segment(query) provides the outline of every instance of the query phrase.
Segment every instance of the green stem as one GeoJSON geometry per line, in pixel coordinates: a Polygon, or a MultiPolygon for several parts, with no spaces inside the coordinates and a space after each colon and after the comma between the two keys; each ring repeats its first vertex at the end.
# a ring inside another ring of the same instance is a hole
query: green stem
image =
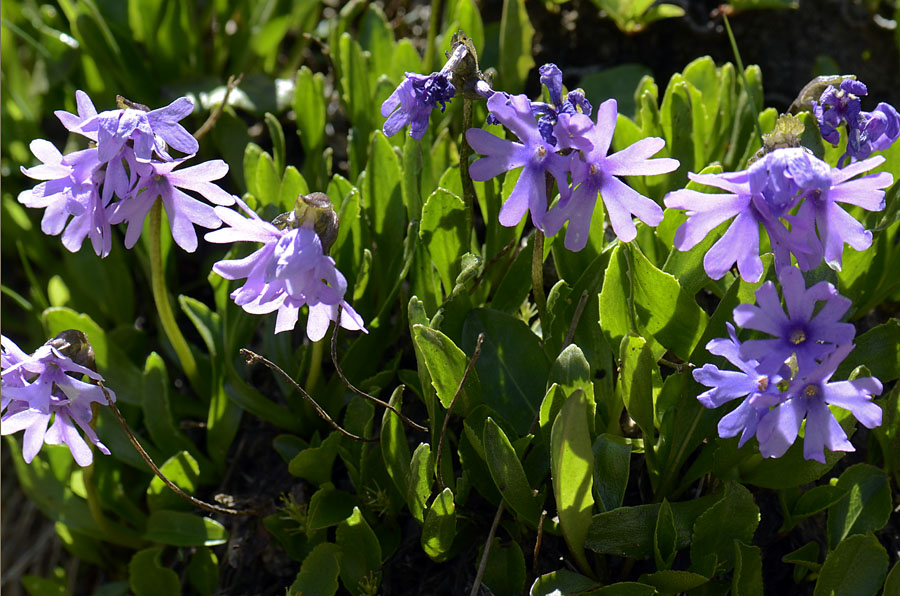
{"type": "Polygon", "coordinates": [[[544,292],[543,277],[543,272],[544,234],[540,229],[535,229],[533,239],[532,270],[532,285],[535,303],[537,308],[542,331],[542,336],[546,337],[549,332],[547,325],[547,310],[546,297],[544,292]]]}
{"type": "Polygon", "coordinates": [[[93,463],[83,469],[83,477],[89,511],[94,521],[103,533],[105,540],[114,544],[137,550],[143,546],[143,542],[139,536],[134,530],[111,521],[103,514],[101,502],[93,478],[93,463]]]}
{"type": "MultiPolygon", "coordinates": [[[[312,351],[309,368],[305,384],[306,389],[311,395],[314,391],[320,375],[324,349],[324,338],[318,341],[312,343],[312,351]]],[[[335,324],[335,332],[337,325],[335,324]]]]}
{"type": "Polygon", "coordinates": [[[752,105],[751,106],[754,113],[753,120],[756,131],[760,141],[763,136],[762,130],[759,123],[759,111],[757,108],[756,98],[751,93],[745,70],[737,44],[736,40],[732,31],[727,15],[723,13],[723,18],[726,30],[738,68],[744,87],[744,89],[752,105]]]}
{"type": "Polygon", "coordinates": [[[438,28],[440,20],[441,4],[441,0],[431,0],[431,7],[424,64],[426,72],[434,71],[434,63],[436,47],[436,40],[438,28]]]}
{"type": "Polygon", "coordinates": [[[466,138],[466,131],[472,127],[473,111],[473,101],[468,98],[463,98],[463,128],[461,136],[460,153],[460,172],[463,191],[463,198],[465,206],[465,250],[471,250],[471,245],[474,215],[474,205],[476,194],[475,188],[469,172],[469,158],[471,154],[471,149],[466,138]]]}
{"type": "Polygon", "coordinates": [[[166,287],[161,246],[161,215],[162,205],[161,201],[156,201],[150,212],[150,259],[152,292],[162,326],[179,359],[183,370],[195,392],[202,395],[201,384],[196,362],[190,349],[176,322],[170,303],[166,287]]]}

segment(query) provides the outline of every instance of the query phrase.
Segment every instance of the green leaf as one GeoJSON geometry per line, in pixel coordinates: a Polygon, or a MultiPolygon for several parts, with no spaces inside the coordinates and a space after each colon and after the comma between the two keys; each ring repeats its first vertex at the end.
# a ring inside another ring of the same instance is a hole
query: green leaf
{"type": "Polygon", "coordinates": [[[434,464],[432,458],[430,445],[426,443],[420,443],[413,453],[410,463],[409,481],[406,493],[406,499],[410,512],[420,523],[424,523],[424,516],[425,506],[431,494],[431,487],[433,480],[433,470],[434,464]]]}
{"type": "Polygon", "coordinates": [[[280,187],[278,204],[280,212],[285,212],[293,210],[298,199],[299,195],[305,195],[310,194],[310,189],[308,183],[300,172],[292,165],[284,169],[284,175],[280,187]]]}
{"type": "Polygon", "coordinates": [[[358,503],[357,498],[352,494],[329,486],[321,488],[313,494],[309,501],[307,521],[307,533],[337,525],[351,516],[358,503]]]}
{"type": "Polygon", "coordinates": [[[338,545],[327,542],[323,542],[315,547],[304,560],[300,570],[295,580],[288,589],[288,594],[294,594],[300,596],[305,594],[321,596],[333,596],[337,591],[339,586],[338,581],[342,556],[342,550],[338,545]]]}
{"type": "Polygon", "coordinates": [[[492,418],[488,417],[485,421],[482,440],[486,461],[492,477],[504,500],[518,516],[530,526],[536,528],[541,512],[541,503],[532,493],[532,489],[526,477],[521,463],[507,436],[492,418]]]}
{"type": "MultiPolygon", "coordinates": [[[[369,84],[368,61],[358,42],[345,32],[340,37],[337,43],[341,66],[338,79],[340,83],[342,101],[346,107],[346,112],[349,116],[351,125],[349,144],[351,179],[356,179],[362,170],[369,133],[372,129],[371,120],[375,112],[372,108],[372,96],[369,84]]],[[[399,182],[399,176],[390,180],[392,182],[399,182]]],[[[375,175],[369,170],[368,177],[375,175]]]]}
{"type": "MultiPolygon", "coordinates": [[[[595,552],[633,558],[647,558],[653,556],[653,545],[656,522],[659,513],[660,503],[626,507],[621,507],[593,516],[585,546],[595,552]]],[[[695,522],[700,515],[721,498],[721,494],[710,495],[684,502],[670,503],[678,535],[677,548],[681,549],[691,544],[691,533],[695,522]]]]}
{"type": "Polygon", "coordinates": [[[260,154],[256,169],[256,185],[258,194],[255,194],[261,205],[276,204],[280,201],[281,177],[276,169],[276,166],[271,156],[268,153],[264,152],[260,154]]]}
{"type": "Polygon", "coordinates": [[[442,188],[438,188],[428,198],[422,210],[422,221],[419,234],[442,281],[445,296],[452,292],[459,269],[459,260],[467,250],[465,246],[466,234],[466,219],[465,206],[461,198],[442,188]]]}
{"type": "MultiPolygon", "coordinates": [[[[407,492],[410,469],[410,453],[403,423],[397,414],[386,408],[382,418],[382,424],[380,434],[380,447],[386,470],[400,494],[405,495],[407,492]]],[[[403,387],[401,384],[392,394],[389,403],[399,411],[402,406],[402,397],[403,387]]]]}
{"type": "Polygon", "coordinates": [[[631,248],[631,273],[633,288],[634,311],[639,325],[644,331],[643,335],[650,334],[661,344],[684,360],[688,360],[694,348],[698,343],[708,323],[708,317],[692,297],[685,292],[674,277],[658,269],[632,243],[631,248]]]}
{"type": "Polygon", "coordinates": [[[524,0],[504,0],[500,23],[498,72],[501,80],[495,82],[511,93],[517,93],[523,89],[526,77],[534,65],[532,46],[532,39],[534,35],[534,29],[529,20],[524,0]]]}
{"type": "Polygon", "coordinates": [[[849,536],[882,529],[888,521],[892,508],[891,493],[888,476],[878,468],[868,464],[856,464],[846,469],[838,479],[836,487],[845,492],[846,496],[828,510],[828,523],[829,547],[834,550],[842,540],[849,536]]]}
{"type": "Polygon", "coordinates": [[[730,570],[734,564],[735,551],[733,541],[738,540],[746,544],[750,544],[760,519],[759,509],[756,505],[750,492],[740,484],[730,482],[725,485],[725,493],[723,498],[698,517],[693,529],[691,544],[691,558],[694,568],[703,568],[705,559],[715,555],[718,567],[726,571],[730,570]]]}
{"type": "Polygon", "coordinates": [[[800,520],[807,518],[828,508],[840,501],[848,490],[829,484],[825,484],[813,487],[809,490],[804,492],[790,510],[790,515],[791,527],[800,520]]]}
{"type": "Polygon", "coordinates": [[[586,593],[598,585],[595,581],[587,577],[565,569],[561,569],[543,575],[538,577],[530,589],[529,596],[557,596],[586,593]]]}
{"type": "Polygon", "coordinates": [[[888,574],[884,584],[883,595],[886,596],[895,596],[900,594],[900,560],[893,565],[893,566],[888,574]]]}
{"type": "Polygon", "coordinates": [[[248,193],[258,198],[261,196],[257,182],[258,178],[258,167],[260,158],[264,151],[260,146],[254,143],[248,143],[244,151],[243,162],[243,168],[244,178],[248,193]]]}
{"type": "Polygon", "coordinates": [[[152,352],[147,359],[143,375],[143,390],[142,394],[144,415],[144,422],[155,445],[167,456],[183,450],[191,451],[195,458],[202,455],[196,453],[196,446],[176,428],[172,415],[168,397],[168,378],[163,360],[158,354],[152,352]]]}
{"type": "MultiPolygon", "coordinates": [[[[492,544],[483,578],[484,583],[495,596],[517,596],[523,593],[526,573],[524,556],[517,542],[513,541],[503,544],[499,539],[495,539],[492,544]]],[[[480,562],[481,552],[476,560],[480,562]]],[[[479,550],[483,552],[483,547],[479,550]]]]}
{"type": "Polygon", "coordinates": [[[132,557],[129,564],[129,585],[136,596],[157,596],[161,594],[169,594],[176,595],[181,594],[181,584],[178,574],[162,565],[161,558],[163,547],[154,547],[138,551],[132,557]]]}
{"type": "Polygon", "coordinates": [[[872,534],[850,536],[841,542],[827,557],[821,569],[814,591],[814,596],[874,596],[881,587],[888,570],[888,555],[884,548],[872,534]]]}
{"type": "Polygon", "coordinates": [[[438,494],[426,512],[421,537],[421,545],[425,553],[433,560],[437,562],[442,562],[448,559],[451,554],[451,547],[456,534],[456,515],[453,494],[449,487],[438,494]]]}
{"type": "MultiPolygon", "coordinates": [[[[400,267],[403,244],[402,230],[407,226],[401,186],[402,175],[399,159],[389,142],[381,131],[376,131],[372,138],[368,163],[366,167],[366,174],[361,186],[363,208],[370,223],[379,258],[374,261],[374,273],[384,286],[389,288],[395,279],[400,267]]],[[[366,110],[371,110],[367,101],[366,110]]]]}
{"type": "Polygon", "coordinates": [[[594,465],[588,421],[594,419],[594,402],[582,390],[575,390],[564,403],[552,427],[550,447],[552,482],[560,523],[566,542],[582,570],[590,574],[590,566],[585,556],[583,545],[590,525],[593,503],[593,471],[594,465]]]}
{"type": "MultiPolygon", "coordinates": [[[[468,357],[445,335],[439,331],[423,325],[413,325],[413,341],[424,359],[424,363],[431,378],[431,382],[443,407],[448,408],[453,399],[468,363],[468,357]]],[[[454,412],[461,416],[466,416],[474,406],[481,402],[481,385],[476,367],[468,375],[454,407],[454,412]]]]}
{"type": "Polygon", "coordinates": [[[228,532],[222,524],[210,518],[169,510],[160,510],[152,513],[148,519],[144,539],[174,546],[213,546],[226,543],[228,539],[228,532]]]}
{"type": "Polygon", "coordinates": [[[900,377],[900,319],[893,318],[887,322],[872,328],[854,339],[856,346],[839,368],[835,374],[835,378],[846,378],[853,369],[860,365],[866,365],[870,370],[873,376],[885,384],[900,377]]]}
{"type": "Polygon", "coordinates": [[[521,319],[491,309],[479,308],[468,312],[463,329],[463,346],[474,346],[479,332],[485,334],[481,355],[475,365],[481,383],[484,402],[512,425],[518,435],[525,435],[538,414],[544,395],[549,369],[549,363],[538,338],[521,319]]]}
{"type": "Polygon", "coordinates": [[[293,108],[296,115],[297,131],[306,157],[303,166],[303,170],[316,188],[322,188],[325,182],[324,161],[322,157],[326,119],[326,101],[324,91],[324,75],[320,73],[314,73],[305,65],[298,70],[296,89],[294,97],[293,108]]]}
{"type": "Polygon", "coordinates": [[[627,248],[624,244],[620,243],[613,249],[605,274],[602,289],[599,295],[599,325],[609,346],[615,353],[620,349],[624,336],[628,333],[635,330],[631,308],[629,303],[631,282],[628,273],[628,266],[625,255],[627,248]]]}
{"type": "Polygon", "coordinates": [[[670,568],[674,560],[677,547],[677,530],[672,509],[668,501],[664,498],[660,506],[655,528],[653,548],[656,565],[658,570],[665,570],[670,568]]]}
{"type": "MultiPolygon", "coordinates": [[[[186,451],[180,451],[171,457],[160,466],[160,471],[176,485],[188,494],[193,494],[197,489],[199,478],[200,468],[196,460],[186,451]]],[[[147,504],[151,512],[163,509],[181,509],[190,510],[193,506],[174,493],[159,477],[154,476],[147,489],[147,504]]]]}
{"type": "Polygon", "coordinates": [[[267,111],[264,116],[265,121],[268,128],[273,147],[274,162],[276,173],[280,177],[285,170],[286,160],[285,136],[281,125],[276,116],[267,111]]]}
{"type": "Polygon", "coordinates": [[[187,575],[189,584],[202,596],[211,596],[217,591],[218,585],[219,571],[218,560],[215,554],[208,547],[197,547],[187,567],[187,575]]]}
{"type": "Polygon", "coordinates": [[[735,566],[732,578],[732,596],[763,596],[763,584],[761,551],[760,547],[748,545],[736,540],[734,544],[735,554],[735,566]]]}
{"type": "Polygon", "coordinates": [[[809,542],[799,548],[787,554],[782,557],[782,562],[794,565],[793,576],[795,582],[803,581],[810,571],[818,572],[821,568],[821,563],[818,562],[820,548],[818,542],[809,542]]]}
{"type": "Polygon", "coordinates": [[[346,589],[356,596],[361,593],[360,583],[367,578],[380,577],[381,557],[381,546],[375,534],[363,516],[359,508],[355,507],[351,516],[344,520],[338,525],[336,533],[336,544],[340,547],[343,554],[340,565],[340,579],[346,589]]]}
{"type": "Polygon", "coordinates": [[[627,335],[623,338],[619,353],[621,363],[620,372],[620,378],[622,397],[628,413],[641,429],[645,440],[653,442],[655,435],[655,419],[653,397],[652,374],[654,365],[654,360],[650,347],[644,339],[639,336],[627,335]]]}
{"type": "Polygon", "coordinates": [[[688,571],[670,569],[642,575],[638,578],[640,583],[648,584],[653,586],[663,594],[675,594],[682,593],[700,586],[708,582],[709,578],[700,574],[688,571]]]}
{"type": "MultiPolygon", "coordinates": [[[[576,344],[570,344],[560,354],[551,367],[549,374],[548,384],[555,384],[561,387],[567,395],[571,395],[574,391],[579,389],[584,392],[593,410],[594,398],[594,390],[590,364],[585,357],[584,353],[576,344]]],[[[594,420],[592,416],[588,421],[588,427],[592,435],[594,428],[594,420]]],[[[548,420],[551,424],[555,419],[555,411],[553,417],[548,420]]]]}
{"type": "Polygon", "coordinates": [[[604,433],[597,437],[593,445],[594,465],[594,481],[595,501],[602,510],[611,511],[622,506],[630,472],[631,445],[621,443],[622,438],[617,436],[604,433]]]}
{"type": "Polygon", "coordinates": [[[318,486],[330,481],[332,468],[341,436],[335,431],[325,438],[319,446],[305,449],[296,455],[289,464],[289,472],[293,475],[307,480],[318,486]]]}

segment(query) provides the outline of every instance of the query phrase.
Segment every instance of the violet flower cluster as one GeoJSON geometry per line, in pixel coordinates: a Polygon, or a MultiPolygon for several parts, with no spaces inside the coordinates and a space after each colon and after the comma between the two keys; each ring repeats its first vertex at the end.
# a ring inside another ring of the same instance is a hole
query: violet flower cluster
{"type": "Polygon", "coordinates": [[[734,309],[734,319],[738,326],[757,331],[773,337],[739,342],[734,327],[728,324],[729,338],[711,340],[706,347],[712,354],[723,357],[740,370],[722,370],[713,364],[706,364],[692,373],[696,381],[711,388],[697,397],[706,408],[716,408],[732,400],[744,398],[740,405],[719,421],[718,432],[724,438],[740,435],[739,448],[755,435],[763,457],[780,457],[795,442],[804,419],[803,458],[825,463],[825,451],[855,451],[828,405],[847,409],[864,427],[873,428],[881,424],[882,414],[880,407],[872,402],[872,396],[881,394],[881,382],[873,377],[857,378],[851,381],[831,381],[836,370],[853,348],[854,326],[840,320],[851,304],[828,282],[818,282],[807,289],[800,269],[788,267],[778,277],[787,311],[783,310],[775,285],[766,281],[756,292],[756,305],[742,304],[734,309]],[[789,365],[789,361],[795,364],[794,375],[789,365]]]}
{"type": "Polygon", "coordinates": [[[846,125],[847,137],[847,148],[837,164],[841,166],[851,158],[855,160],[866,159],[874,151],[882,151],[890,147],[900,136],[900,115],[894,107],[881,101],[872,112],[861,111],[861,97],[867,95],[867,86],[861,82],[851,79],[843,79],[838,89],[830,85],[818,100],[812,102],[814,115],[819,125],[821,135],[828,142],[834,145],[839,145],[841,134],[837,129],[842,124],[846,125]]]}
{"type": "Polygon", "coordinates": [[[238,199],[238,204],[250,217],[245,217],[233,209],[215,207],[216,215],[228,226],[205,234],[205,240],[213,243],[258,242],[264,245],[244,258],[218,261],[212,270],[227,280],[247,279],[246,283],[231,293],[231,298],[249,314],[266,314],[277,311],[275,333],[292,330],[298,321],[300,307],[308,306],[307,335],[313,341],[319,341],[324,337],[331,321],[337,321],[345,329],[366,331],[363,320],[343,298],[347,288],[346,279],[336,267],[334,259],[324,253],[322,242],[311,223],[283,229],[263,220],[238,199]],[[339,306],[341,310],[340,320],[337,319],[339,306]]]}
{"type": "MultiPolygon", "coordinates": [[[[100,386],[84,381],[84,377],[94,381],[102,381],[103,377],[94,371],[76,363],[54,346],[51,340],[29,355],[3,335],[2,346],[0,384],[0,434],[7,435],[24,430],[23,457],[26,463],[30,463],[44,445],[66,445],[79,466],[89,466],[94,459],[88,441],[105,455],[111,454],[91,426],[93,404],[106,405],[106,399],[100,386]]],[[[115,393],[107,388],[111,400],[115,401],[115,393]]]]}
{"type": "Polygon", "coordinates": [[[157,199],[163,202],[175,242],[188,252],[194,251],[198,245],[194,225],[212,229],[222,224],[212,207],[182,192],[189,189],[218,205],[232,205],[233,197],[213,183],[227,173],[228,165],[221,159],[174,171],[197,153],[198,143],[178,122],[193,111],[193,103],[186,98],[180,98],[163,108],[151,110],[125,102],[125,107],[98,113],[87,93],[76,91],[77,115],[57,110],[56,115],[67,130],[87,138],[91,143],[89,148],[64,155],[49,141],[37,138],[29,147],[42,164],[22,170],[27,176],[43,182],[19,195],[18,200],[25,206],[45,209],[41,227],[47,235],[62,235],[63,246],[74,253],[88,237],[96,254],[104,258],[111,250],[111,225],[126,223],[125,247],[132,248],[140,236],[144,220],[157,199]],[[176,159],[168,152],[170,147],[186,155],[176,159]]]}
{"type": "Polygon", "coordinates": [[[568,221],[565,247],[577,252],[586,246],[598,193],[606,208],[612,228],[618,238],[626,242],[635,239],[637,229],[631,217],[636,216],[649,226],[657,226],[663,218],[663,211],[657,203],[637,192],[620,180],[620,176],[640,176],[667,173],[677,169],[679,161],[667,158],[649,159],[663,148],[665,141],[655,137],[645,138],[617,153],[608,155],[616,124],[618,106],[613,98],[598,106],[596,123],[589,116],[591,107],[580,92],[572,92],[563,100],[561,94],[561,72],[552,64],[541,68],[542,80],[548,87],[553,105],[532,102],[525,96],[494,93],[486,103],[492,117],[518,137],[520,143],[501,138],[481,129],[470,129],[465,133],[469,144],[484,157],[471,165],[470,172],[474,180],[485,181],[511,169],[523,168],[513,191],[500,210],[500,223],[506,226],[515,226],[526,212],[530,210],[533,224],[549,236],[556,235],[568,221]],[[548,210],[547,173],[554,178],[561,197],[556,205],[548,210]]]}
{"type": "Polygon", "coordinates": [[[455,94],[456,90],[447,73],[442,71],[426,75],[407,73],[405,78],[381,106],[381,115],[387,118],[382,130],[386,136],[392,136],[408,125],[410,126],[409,135],[416,139],[421,139],[427,130],[432,110],[440,105],[441,112],[445,110],[446,104],[455,94]]]}

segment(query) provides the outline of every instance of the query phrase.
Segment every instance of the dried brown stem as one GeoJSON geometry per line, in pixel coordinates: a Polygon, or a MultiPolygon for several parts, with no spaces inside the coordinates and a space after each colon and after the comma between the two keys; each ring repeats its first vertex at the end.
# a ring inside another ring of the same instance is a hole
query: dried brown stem
{"type": "Polygon", "coordinates": [[[501,500],[492,523],[481,559],[479,565],[475,579],[471,590],[469,596],[476,596],[480,587],[486,567],[490,551],[504,508],[504,501],[501,500]]]}
{"type": "Polygon", "coordinates": [[[230,74],[227,84],[225,94],[222,100],[216,107],[201,127],[193,134],[194,138],[198,140],[210,131],[215,125],[228,102],[228,99],[233,89],[239,85],[244,75],[241,73],[236,77],[230,74]]]}
{"type": "Polygon", "coordinates": [[[186,493],[163,474],[132,432],[123,416],[111,398],[108,391],[101,380],[97,382],[103,392],[108,404],[113,411],[125,433],[136,450],[158,478],[164,482],[166,486],[179,496],[197,507],[210,512],[236,516],[256,514],[251,510],[239,510],[223,507],[205,502],[186,493]]]}
{"type": "Polygon", "coordinates": [[[445,486],[442,476],[441,461],[443,445],[451,413],[460,394],[471,370],[481,354],[481,348],[484,338],[484,333],[479,333],[473,354],[466,367],[460,381],[456,391],[446,411],[440,434],[436,452],[435,465],[437,481],[441,490],[443,490],[445,486]]]}
{"type": "Polygon", "coordinates": [[[241,348],[240,353],[248,365],[258,363],[262,363],[274,372],[278,373],[306,399],[316,410],[320,417],[328,423],[335,430],[353,440],[364,442],[375,442],[379,440],[378,437],[368,438],[358,436],[344,429],[332,419],[326,411],[288,374],[277,365],[264,357],[246,348],[241,348]]]}
{"type": "MultiPolygon", "coordinates": [[[[340,366],[337,354],[337,339],[340,326],[337,322],[332,333],[331,346],[331,354],[334,366],[338,375],[343,382],[351,391],[360,396],[390,410],[398,416],[403,422],[419,431],[427,432],[428,428],[421,425],[411,420],[393,406],[369,394],[354,386],[345,376],[340,366]]],[[[343,309],[342,305],[338,305],[337,318],[338,323],[341,319],[343,309]]]]}
{"type": "Polygon", "coordinates": [[[581,295],[564,341],[562,348],[565,349],[568,345],[572,343],[577,326],[579,322],[588,299],[588,293],[585,289],[581,295]]]}

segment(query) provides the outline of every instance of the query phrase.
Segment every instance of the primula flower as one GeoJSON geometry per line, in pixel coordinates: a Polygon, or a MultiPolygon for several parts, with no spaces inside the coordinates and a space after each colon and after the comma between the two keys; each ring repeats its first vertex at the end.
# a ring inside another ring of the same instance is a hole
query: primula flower
{"type": "Polygon", "coordinates": [[[894,107],[884,102],[879,103],[872,112],[862,111],[860,97],[867,95],[867,88],[862,82],[845,78],[838,89],[830,85],[823,93],[818,101],[812,101],[813,111],[824,139],[835,146],[840,143],[840,134],[837,129],[842,123],[846,124],[848,136],[846,153],[839,159],[838,166],[843,165],[848,158],[865,159],[874,151],[882,151],[890,147],[900,136],[900,115],[894,107]]]}
{"type": "Polygon", "coordinates": [[[97,112],[89,96],[81,90],[76,90],[76,100],[77,114],[72,114],[63,110],[57,110],[54,113],[66,129],[72,132],[76,132],[86,137],[95,142],[97,141],[97,130],[92,126],[93,130],[89,131],[85,131],[81,128],[83,124],[93,119],[97,116],[97,112]]]}
{"type": "Polygon", "coordinates": [[[710,353],[724,357],[740,371],[721,370],[714,364],[708,363],[692,372],[697,382],[711,388],[696,397],[704,407],[713,409],[735,399],[747,397],[738,407],[719,420],[718,431],[720,437],[729,438],[741,434],[738,446],[742,447],[756,432],[759,421],[764,417],[771,407],[781,402],[783,398],[777,388],[778,383],[790,376],[790,370],[785,366],[776,374],[765,374],[760,371],[756,360],[743,358],[740,353],[741,345],[736,336],[735,329],[730,323],[726,323],[729,338],[719,338],[711,340],[706,347],[710,353]]]}
{"type": "Polygon", "coordinates": [[[854,176],[877,166],[880,161],[870,160],[844,170],[832,168],[802,148],[782,148],[767,154],[744,171],[719,174],[687,174],[692,181],[724,190],[729,194],[714,194],[685,189],[670,192],[663,201],[667,207],[687,210],[688,220],[675,232],[674,245],[680,251],[690,250],[719,225],[732,219],[732,224],[704,256],[704,269],[711,278],[719,279],[736,263],[741,277],[748,282],[757,282],[763,273],[760,255],[759,229],[760,223],[767,233],[775,256],[776,268],[790,267],[792,253],[803,271],[813,269],[821,262],[823,252],[827,252],[829,265],[839,269],[843,243],[847,242],[856,248],[864,248],[871,244],[871,235],[834,203],[847,202],[872,210],[883,208],[883,188],[892,182],[889,174],[872,176],[857,180],[848,180],[854,176]],[[796,216],[789,213],[802,202],[796,216]],[[787,229],[782,220],[790,221],[791,229],[787,229]]]}
{"type": "Polygon", "coordinates": [[[182,159],[168,162],[152,162],[148,164],[135,164],[138,169],[140,179],[136,187],[125,200],[113,204],[109,222],[113,224],[127,222],[127,229],[125,239],[126,248],[133,247],[141,235],[144,220],[158,197],[162,202],[167,214],[173,238],[177,244],[187,252],[196,250],[198,243],[194,225],[210,228],[219,227],[221,221],[212,207],[191,197],[179,189],[187,189],[198,193],[216,205],[234,205],[234,197],[209,181],[224,177],[229,167],[223,160],[213,160],[177,171],[172,171],[186,160],[182,159]]]}
{"type": "Polygon", "coordinates": [[[825,463],[824,449],[849,452],[855,450],[828,406],[832,405],[849,410],[856,419],[867,428],[878,427],[882,421],[882,413],[880,407],[872,402],[872,396],[882,393],[882,385],[879,380],[873,377],[858,378],[851,381],[829,382],[839,365],[855,346],[849,344],[836,349],[828,355],[822,363],[798,376],[791,382],[787,392],[787,399],[773,409],[760,421],[756,434],[763,457],[781,457],[795,441],[804,418],[806,422],[803,450],[804,458],[825,463]]]}
{"type": "Polygon", "coordinates": [[[228,227],[206,233],[205,240],[216,243],[259,242],[264,245],[243,259],[217,261],[212,270],[227,280],[246,279],[246,283],[232,292],[231,298],[247,312],[253,314],[265,314],[278,311],[275,333],[292,330],[298,319],[299,309],[304,305],[308,306],[309,312],[306,330],[311,341],[319,341],[324,337],[331,321],[337,320],[338,305],[343,307],[339,323],[344,329],[365,331],[363,320],[343,298],[347,288],[346,278],[336,268],[334,260],[323,253],[321,241],[313,229],[304,227],[282,230],[266,222],[240,202],[238,203],[250,216],[246,217],[231,209],[215,207],[216,214],[228,227]]]}
{"type": "Polygon", "coordinates": [[[455,86],[451,83],[449,75],[443,72],[437,72],[430,75],[421,75],[413,73],[406,73],[406,77],[381,106],[381,115],[387,118],[383,126],[383,131],[386,136],[392,136],[405,126],[410,125],[409,135],[416,139],[421,139],[427,130],[431,111],[440,104],[442,113],[446,104],[455,94],[455,86]]]}
{"type": "Polygon", "coordinates": [[[531,109],[531,103],[525,95],[510,96],[496,92],[487,102],[487,107],[494,116],[520,139],[521,143],[500,138],[482,129],[469,129],[466,133],[466,139],[475,151],[485,156],[470,165],[470,175],[474,180],[485,181],[502,173],[519,167],[523,168],[511,194],[500,210],[499,220],[502,225],[510,227],[517,225],[526,212],[530,210],[534,225],[540,227],[548,204],[545,173],[549,172],[556,180],[558,186],[564,193],[567,187],[567,171],[570,160],[556,153],[555,145],[547,142],[540,132],[531,109]]]}
{"type": "Polygon", "coordinates": [[[134,108],[118,109],[101,112],[95,117],[87,120],[74,130],[87,136],[96,133],[101,164],[115,158],[127,140],[132,140],[136,160],[143,163],[150,162],[154,151],[164,161],[173,161],[167,150],[167,145],[190,156],[195,155],[199,148],[197,140],[182,126],[178,122],[193,112],[194,105],[187,97],[181,97],[165,107],[149,111],[134,108]]]}
{"type": "MultiPolygon", "coordinates": [[[[45,443],[53,445],[66,444],[79,466],[89,466],[93,460],[92,451],[78,429],[104,454],[109,455],[109,450],[103,445],[90,425],[93,403],[106,404],[106,398],[100,387],[80,380],[84,376],[94,380],[104,380],[99,374],[72,361],[49,342],[27,357],[9,338],[3,337],[2,380],[2,413],[0,434],[5,435],[24,430],[23,458],[29,464],[45,443]]],[[[107,389],[111,399],[115,401],[115,393],[107,389]]]]}
{"type": "Polygon", "coordinates": [[[553,131],[558,119],[559,114],[564,113],[571,114],[582,113],[589,117],[592,111],[592,107],[585,97],[583,91],[579,90],[569,91],[564,100],[562,93],[562,72],[555,64],[549,63],[540,67],[539,71],[541,83],[547,88],[550,96],[551,104],[547,104],[543,102],[532,102],[532,110],[534,114],[539,116],[538,121],[538,127],[544,139],[552,145],[556,145],[557,141],[553,131]]]}
{"type": "Polygon", "coordinates": [[[636,216],[650,226],[657,226],[663,220],[663,211],[656,202],[640,194],[620,180],[619,176],[657,175],[674,171],[679,165],[678,160],[667,158],[649,159],[664,147],[665,140],[655,137],[645,138],[614,154],[607,155],[616,125],[617,105],[613,98],[598,106],[596,125],[585,114],[560,114],[555,130],[561,148],[572,148],[581,152],[571,154],[572,189],[569,197],[563,196],[557,205],[548,212],[544,221],[544,231],[549,236],[556,234],[568,220],[565,248],[577,252],[586,246],[598,192],[608,213],[613,231],[620,240],[628,242],[636,237],[636,228],[631,216],[636,216]]]}
{"type": "Polygon", "coordinates": [[[746,341],[740,348],[741,358],[758,360],[758,371],[771,374],[780,371],[786,360],[795,354],[800,375],[812,370],[827,356],[838,347],[852,342],[855,332],[853,324],[839,322],[851,304],[850,300],[841,296],[831,284],[823,281],[815,284],[807,289],[801,271],[789,266],[778,275],[787,309],[787,316],[782,308],[775,285],[771,282],[765,282],[756,292],[757,305],[743,304],[736,307],[733,314],[735,322],[740,327],[754,329],[772,335],[775,339],[762,339],[746,341]],[[818,302],[824,302],[820,309],[816,312],[818,302]]]}
{"type": "Polygon", "coordinates": [[[31,178],[45,181],[19,194],[18,201],[28,207],[45,209],[41,224],[42,231],[49,235],[62,235],[62,244],[71,252],[78,251],[86,237],[90,237],[93,249],[98,256],[105,257],[111,251],[111,231],[105,208],[110,200],[101,198],[100,186],[104,179],[104,173],[98,160],[96,148],[87,149],[63,156],[51,142],[38,138],[30,144],[31,151],[43,164],[29,168],[22,168],[22,172],[31,178]]]}

